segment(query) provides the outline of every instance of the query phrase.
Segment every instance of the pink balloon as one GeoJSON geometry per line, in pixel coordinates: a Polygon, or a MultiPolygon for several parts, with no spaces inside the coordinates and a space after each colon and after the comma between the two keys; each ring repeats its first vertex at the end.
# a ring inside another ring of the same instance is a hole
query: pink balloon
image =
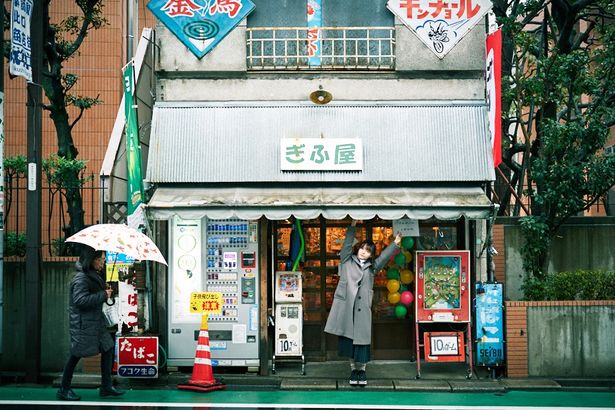
{"type": "Polygon", "coordinates": [[[409,291],[405,291],[401,293],[400,302],[405,305],[409,305],[413,302],[414,298],[413,294],[409,291]]]}

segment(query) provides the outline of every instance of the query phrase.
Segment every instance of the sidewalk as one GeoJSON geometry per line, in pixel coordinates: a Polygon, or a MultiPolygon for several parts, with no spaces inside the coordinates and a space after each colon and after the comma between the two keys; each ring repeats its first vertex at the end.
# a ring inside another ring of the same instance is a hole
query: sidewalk
{"type": "MultiPolygon", "coordinates": [[[[474,373],[470,379],[466,378],[468,366],[463,363],[421,363],[421,378],[417,379],[416,363],[405,361],[372,361],[367,366],[368,383],[367,387],[353,387],[348,384],[349,364],[344,361],[306,363],[305,375],[301,375],[301,364],[276,362],[276,373],[268,376],[262,376],[252,373],[241,373],[219,372],[214,367],[214,378],[227,385],[227,390],[259,391],[284,390],[340,391],[357,389],[377,391],[388,390],[425,392],[455,392],[459,393],[476,392],[502,393],[513,390],[558,391],[565,390],[615,392],[615,378],[608,379],[602,378],[581,379],[575,378],[538,378],[516,379],[505,378],[491,379],[486,368],[474,367],[474,373]]],[[[191,377],[191,373],[171,372],[162,372],[159,378],[153,379],[116,378],[117,383],[124,389],[174,389],[177,384],[186,382],[191,377]]],[[[73,384],[75,388],[99,387],[100,377],[96,374],[75,374],[73,384]]],[[[54,386],[59,386],[61,374],[50,375],[54,386]]]]}

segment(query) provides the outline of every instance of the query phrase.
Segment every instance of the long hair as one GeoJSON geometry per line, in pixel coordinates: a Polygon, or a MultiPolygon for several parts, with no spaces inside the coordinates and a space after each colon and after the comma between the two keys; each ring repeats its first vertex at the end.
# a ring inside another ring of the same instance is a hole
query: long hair
{"type": "Polygon", "coordinates": [[[86,271],[92,270],[92,263],[95,259],[99,257],[105,253],[105,251],[99,250],[95,250],[88,246],[84,246],[82,250],[80,255],[79,262],[83,270],[86,271]]]}
{"type": "Polygon", "coordinates": [[[354,254],[357,255],[359,250],[360,249],[365,248],[365,249],[370,251],[370,257],[368,260],[373,263],[373,258],[375,257],[375,253],[376,249],[374,242],[370,240],[364,240],[355,247],[354,254]]]}

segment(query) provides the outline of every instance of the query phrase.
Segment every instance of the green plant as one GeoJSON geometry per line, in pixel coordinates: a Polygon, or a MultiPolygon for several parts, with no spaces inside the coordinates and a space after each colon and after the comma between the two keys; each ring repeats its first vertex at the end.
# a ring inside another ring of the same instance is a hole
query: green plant
{"type": "Polygon", "coordinates": [[[546,274],[543,278],[529,277],[525,280],[522,289],[524,293],[524,299],[533,301],[548,300],[615,300],[615,272],[603,271],[594,271],[579,270],[575,271],[571,271],[551,273],[546,274]]]}
{"type": "Polygon", "coordinates": [[[25,256],[26,252],[26,235],[22,233],[10,232],[6,232],[4,240],[4,256],[25,256]]]}

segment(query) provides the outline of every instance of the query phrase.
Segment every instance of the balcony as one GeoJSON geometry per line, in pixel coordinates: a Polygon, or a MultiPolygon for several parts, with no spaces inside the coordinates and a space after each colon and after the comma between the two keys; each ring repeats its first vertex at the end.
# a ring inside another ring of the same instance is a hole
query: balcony
{"type": "Polygon", "coordinates": [[[319,71],[372,70],[394,70],[395,66],[395,31],[394,27],[321,27],[317,29],[311,29],[307,27],[285,27],[267,28],[247,28],[247,62],[248,70],[255,71],[275,70],[302,71],[315,70],[319,71]],[[320,54],[309,55],[309,49],[314,50],[314,44],[320,41],[320,54]],[[320,33],[320,39],[313,41],[320,33]]]}

